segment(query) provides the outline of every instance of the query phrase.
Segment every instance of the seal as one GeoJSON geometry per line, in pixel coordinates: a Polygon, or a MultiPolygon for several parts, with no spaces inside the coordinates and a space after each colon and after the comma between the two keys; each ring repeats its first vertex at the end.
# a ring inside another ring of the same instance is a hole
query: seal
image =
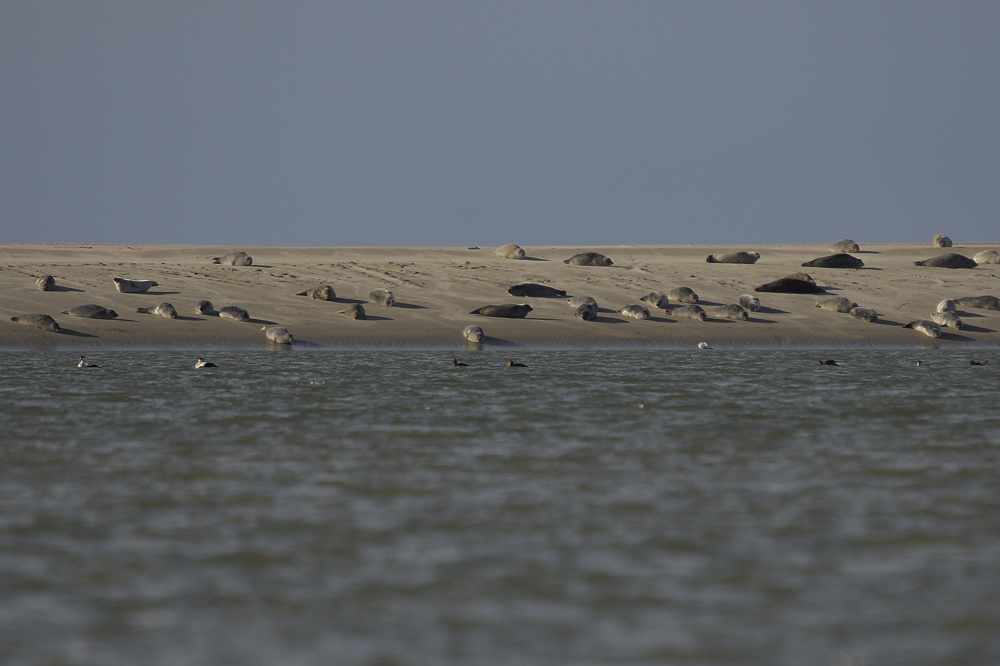
{"type": "Polygon", "coordinates": [[[978,265],[996,264],[1000,264],[1000,252],[991,249],[989,250],[982,251],[974,255],[973,259],[978,265]]]}
{"type": "Polygon", "coordinates": [[[364,307],[360,304],[349,304],[344,310],[337,311],[339,314],[343,314],[346,318],[357,320],[366,318],[366,313],[364,307]]]}
{"type": "Polygon", "coordinates": [[[686,304],[697,304],[699,301],[699,297],[693,290],[685,286],[683,286],[670,290],[667,295],[670,302],[686,304]]]}
{"type": "Polygon", "coordinates": [[[220,257],[215,257],[211,260],[213,264],[219,264],[229,266],[251,266],[254,260],[245,251],[235,251],[220,257]]]}
{"type": "Polygon", "coordinates": [[[944,248],[953,247],[953,242],[947,235],[939,234],[934,236],[933,240],[933,244],[935,247],[944,248]]]}
{"type": "Polygon", "coordinates": [[[468,364],[467,364],[463,362],[459,362],[457,359],[453,358],[453,367],[468,367],[468,364]]]}
{"type": "Polygon", "coordinates": [[[334,301],[336,298],[336,294],[332,286],[328,285],[322,285],[296,293],[295,295],[309,297],[313,299],[327,301],[334,301]]]}
{"type": "Polygon", "coordinates": [[[382,288],[373,289],[369,294],[369,301],[381,305],[389,307],[393,306],[396,301],[392,291],[382,288]]]}
{"type": "Polygon", "coordinates": [[[55,278],[51,275],[44,275],[37,278],[36,283],[36,289],[43,291],[48,291],[52,290],[55,286],[55,278]]]}
{"type": "Polygon", "coordinates": [[[559,290],[548,286],[535,283],[522,283],[508,288],[508,294],[518,297],[557,298],[566,298],[566,290],[559,290]]]}
{"type": "Polygon", "coordinates": [[[835,268],[856,269],[864,267],[864,262],[860,259],[849,254],[843,253],[828,255],[829,256],[820,257],[804,263],[800,266],[807,267],[835,268]]]}
{"type": "Polygon", "coordinates": [[[291,345],[293,342],[293,337],[286,327],[278,326],[269,326],[265,325],[260,329],[265,332],[265,337],[274,343],[291,345]]]}
{"type": "Polygon", "coordinates": [[[913,262],[915,266],[935,267],[955,269],[969,269],[974,268],[978,265],[974,260],[956,253],[948,253],[925,260],[913,262]]]}
{"type": "Polygon", "coordinates": [[[508,243],[497,248],[494,252],[495,255],[508,259],[520,260],[525,258],[526,254],[524,250],[519,245],[512,243],[508,243]]]}
{"type": "Polygon", "coordinates": [[[586,304],[592,304],[596,308],[598,307],[598,303],[594,298],[587,296],[576,296],[568,299],[567,302],[570,307],[577,308],[586,304]]]}
{"type": "Polygon", "coordinates": [[[477,343],[483,343],[486,337],[482,328],[477,325],[468,325],[463,330],[462,334],[464,339],[470,342],[477,343]]]}
{"type": "Polygon", "coordinates": [[[982,361],[970,360],[970,366],[978,366],[982,367],[987,365],[989,361],[982,361]]]}
{"type": "Polygon", "coordinates": [[[936,312],[931,315],[931,321],[941,326],[958,330],[962,330],[965,328],[964,324],[958,315],[954,312],[936,312]]]}
{"type": "Polygon", "coordinates": [[[170,319],[176,319],[178,315],[173,305],[167,302],[163,302],[153,307],[146,308],[140,307],[136,309],[137,313],[151,314],[170,319]]]}
{"type": "Polygon", "coordinates": [[[865,307],[853,307],[849,313],[852,318],[868,322],[869,323],[876,323],[878,320],[878,314],[874,309],[865,307]]]}
{"type": "Polygon", "coordinates": [[[224,306],[219,312],[219,317],[244,322],[249,321],[250,317],[248,311],[241,306],[237,306],[224,306]]]}
{"type": "Polygon", "coordinates": [[[508,366],[506,367],[523,367],[521,368],[527,367],[526,365],[518,362],[514,362],[512,359],[507,361],[506,365],[508,366]]]}
{"type": "Polygon", "coordinates": [[[902,326],[905,328],[910,328],[930,337],[939,338],[942,332],[940,326],[935,322],[925,319],[918,319],[902,326]]]}
{"type": "Polygon", "coordinates": [[[80,356],[79,361],[77,365],[78,368],[99,368],[100,366],[95,364],[91,364],[87,363],[84,356],[80,356]]]}
{"type": "Polygon", "coordinates": [[[117,291],[121,293],[147,293],[151,287],[158,286],[158,282],[150,280],[132,280],[114,276],[113,280],[117,291]]]}
{"type": "Polygon", "coordinates": [[[666,310],[669,310],[669,297],[662,292],[654,291],[646,295],[641,297],[640,300],[649,304],[654,307],[666,310]]]}
{"type": "Polygon", "coordinates": [[[60,331],[60,326],[49,314],[34,313],[36,314],[27,314],[9,318],[12,322],[33,327],[45,331],[57,333],[60,331]]]}
{"type": "Polygon", "coordinates": [[[957,309],[956,303],[953,300],[947,299],[940,301],[936,308],[936,312],[940,313],[947,312],[955,312],[957,309]]]}
{"type": "Polygon", "coordinates": [[[854,308],[858,306],[857,303],[845,297],[832,296],[817,301],[814,306],[826,310],[841,313],[848,313],[854,308]]]}
{"type": "Polygon", "coordinates": [[[760,311],[760,302],[758,298],[749,294],[744,294],[739,297],[739,305],[749,312],[756,312],[760,311]]]}
{"type": "Polygon", "coordinates": [[[755,263],[760,259],[760,254],[756,252],[740,251],[735,251],[716,254],[711,254],[706,258],[707,263],[751,264],[755,263]]]}
{"type": "Polygon", "coordinates": [[[709,344],[709,343],[703,341],[698,343],[697,348],[705,350],[709,350],[713,349],[709,344]]]}
{"type": "Polygon", "coordinates": [[[828,248],[831,253],[853,253],[860,252],[860,247],[856,242],[850,239],[842,239],[828,248]]]}
{"type": "Polygon", "coordinates": [[[738,321],[748,321],[749,316],[746,310],[739,305],[733,304],[725,305],[711,307],[706,310],[706,314],[714,318],[738,321]]]}
{"type": "Polygon", "coordinates": [[[67,314],[71,316],[84,318],[107,319],[113,319],[118,317],[117,312],[96,304],[87,304],[74,307],[68,310],[62,311],[63,314],[67,314]]]}
{"type": "Polygon", "coordinates": [[[596,319],[598,314],[597,305],[590,303],[586,303],[579,306],[575,311],[574,316],[579,319],[586,321],[592,321],[596,319]]]}
{"type": "Polygon", "coordinates": [[[197,369],[206,368],[214,368],[219,367],[214,363],[205,361],[203,357],[198,357],[196,363],[194,367],[197,369]]]}
{"type": "Polygon", "coordinates": [[[1000,310],[1000,298],[990,295],[982,295],[984,296],[965,297],[954,299],[954,303],[958,306],[990,310],[1000,310]]]}
{"type": "Polygon", "coordinates": [[[475,314],[489,317],[512,318],[523,318],[534,309],[528,304],[495,304],[484,306],[470,312],[469,314],[475,314]]]}
{"type": "Polygon", "coordinates": [[[206,315],[218,315],[219,313],[215,309],[211,301],[205,300],[199,300],[195,309],[195,314],[206,315]]]}
{"type": "Polygon", "coordinates": [[[755,292],[764,293],[812,294],[821,293],[827,293],[825,289],[816,285],[814,281],[808,281],[797,277],[790,276],[778,279],[755,288],[755,292]]]}
{"type": "Polygon", "coordinates": [[[618,311],[620,314],[640,320],[650,319],[650,311],[646,306],[638,304],[630,304],[618,311]]]}
{"type": "Polygon", "coordinates": [[[668,312],[673,316],[701,321],[705,321],[707,319],[707,315],[704,309],[698,305],[685,305],[681,306],[675,307],[668,312]]]}
{"type": "Polygon", "coordinates": [[[818,365],[831,366],[839,366],[840,364],[836,360],[830,359],[825,360],[818,360],[816,364],[818,365]]]}
{"type": "Polygon", "coordinates": [[[565,264],[577,266],[609,266],[613,265],[613,261],[609,258],[602,254],[594,252],[583,252],[575,255],[564,261],[565,264]]]}

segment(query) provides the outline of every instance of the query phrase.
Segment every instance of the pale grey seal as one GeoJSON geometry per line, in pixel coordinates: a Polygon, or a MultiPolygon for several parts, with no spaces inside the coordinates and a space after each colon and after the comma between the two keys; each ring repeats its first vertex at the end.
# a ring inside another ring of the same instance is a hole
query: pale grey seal
{"type": "Polygon", "coordinates": [[[568,305],[574,308],[578,308],[583,305],[588,304],[593,304],[596,309],[598,307],[598,303],[594,298],[587,296],[576,296],[568,299],[567,300],[568,305]]]}
{"type": "Polygon", "coordinates": [[[939,234],[934,236],[933,240],[933,244],[935,247],[944,248],[953,247],[953,242],[947,235],[939,234]]]}
{"type": "Polygon", "coordinates": [[[484,306],[470,312],[469,314],[476,314],[489,317],[514,318],[523,318],[534,309],[528,304],[495,304],[484,306]]]}
{"type": "Polygon", "coordinates": [[[590,303],[586,303],[579,306],[575,311],[574,316],[579,319],[586,321],[592,321],[596,319],[598,314],[598,310],[596,304],[590,303]]]}
{"type": "Polygon", "coordinates": [[[195,369],[208,368],[214,368],[219,367],[214,363],[205,361],[203,357],[198,357],[195,365],[195,369]]]}
{"type": "Polygon", "coordinates": [[[749,318],[747,311],[739,305],[733,304],[716,306],[706,309],[706,315],[714,318],[738,321],[747,321],[749,318]]]}
{"type": "Polygon", "coordinates": [[[270,326],[264,325],[261,329],[265,334],[266,338],[274,343],[291,345],[293,342],[293,337],[286,327],[278,326],[270,326]]]}
{"type": "Polygon", "coordinates": [[[216,257],[212,259],[212,263],[230,266],[251,266],[254,260],[245,251],[235,251],[220,257],[216,257]]]}
{"type": "Polygon", "coordinates": [[[672,316],[697,320],[700,321],[704,321],[707,319],[707,315],[704,309],[698,305],[684,305],[671,308],[669,312],[672,316]]]}
{"type": "Polygon", "coordinates": [[[470,342],[476,343],[480,343],[484,342],[486,336],[482,328],[477,325],[468,325],[463,330],[463,338],[470,342]]]}
{"type": "Polygon", "coordinates": [[[849,313],[852,318],[865,321],[869,323],[876,323],[878,320],[878,314],[874,309],[865,307],[853,307],[849,313]]]}
{"type": "Polygon", "coordinates": [[[512,286],[507,290],[510,295],[520,297],[551,298],[566,298],[566,291],[553,288],[545,285],[534,283],[522,283],[512,286]]]}
{"type": "Polygon", "coordinates": [[[995,264],[1000,264],[1000,252],[991,249],[982,251],[976,254],[973,258],[976,263],[980,265],[995,264]]]}
{"type": "Polygon", "coordinates": [[[321,285],[304,291],[298,292],[294,295],[303,296],[307,296],[313,299],[327,301],[334,301],[336,298],[336,294],[332,286],[328,285],[321,285]]]}
{"type": "Polygon", "coordinates": [[[346,318],[357,320],[366,318],[366,313],[364,307],[360,304],[349,304],[344,310],[337,311],[339,314],[343,314],[346,318]]]}
{"type": "Polygon", "coordinates": [[[641,320],[650,319],[650,311],[646,306],[638,304],[629,304],[617,312],[626,316],[641,320]]]}
{"type": "Polygon", "coordinates": [[[749,312],[758,312],[760,309],[760,302],[758,298],[749,294],[744,294],[739,297],[739,305],[749,312]]]}
{"type": "Polygon", "coordinates": [[[825,289],[817,285],[812,281],[808,281],[795,277],[790,276],[784,278],[778,279],[755,288],[755,292],[802,294],[827,293],[825,289]]]}
{"type": "Polygon", "coordinates": [[[860,251],[859,245],[854,241],[850,239],[842,239],[828,248],[831,253],[855,253],[860,251]]]}
{"type": "Polygon", "coordinates": [[[860,259],[849,254],[843,253],[834,254],[817,258],[801,264],[801,266],[806,267],[838,268],[853,269],[858,269],[864,267],[864,262],[860,259]]]}
{"type": "Polygon", "coordinates": [[[117,290],[121,293],[147,293],[151,287],[158,286],[158,282],[150,280],[132,280],[114,276],[113,281],[117,290]]]}
{"type": "Polygon", "coordinates": [[[389,307],[393,306],[396,302],[393,292],[387,289],[381,288],[376,288],[369,293],[369,301],[373,303],[389,307]]]}
{"type": "Polygon", "coordinates": [[[215,309],[211,301],[205,300],[199,300],[196,306],[195,311],[196,314],[207,315],[217,315],[218,313],[215,309]]]}
{"type": "Polygon", "coordinates": [[[143,313],[156,315],[164,318],[175,319],[178,317],[176,310],[172,304],[167,302],[163,302],[153,307],[144,308],[140,307],[136,309],[137,313],[143,313]]]}
{"type": "Polygon", "coordinates": [[[910,328],[930,337],[937,338],[941,337],[941,329],[939,325],[931,320],[923,319],[919,319],[904,325],[903,328],[910,328]]]}
{"type": "Polygon", "coordinates": [[[981,296],[965,297],[954,299],[955,304],[958,306],[990,310],[1000,310],[1000,298],[992,295],[983,295],[981,296]]]}
{"type": "Polygon", "coordinates": [[[11,321],[17,323],[33,327],[45,331],[57,333],[60,331],[59,324],[48,314],[35,313],[31,314],[26,314],[19,316],[11,317],[11,321]]]}
{"type": "Polygon", "coordinates": [[[647,303],[656,308],[667,310],[669,309],[669,297],[662,292],[654,291],[646,295],[641,297],[640,300],[647,303]]]}
{"type": "Polygon", "coordinates": [[[113,319],[118,317],[117,312],[96,304],[86,304],[73,307],[73,308],[61,312],[64,314],[76,317],[102,319],[113,319]]]}
{"type": "Polygon", "coordinates": [[[833,296],[818,300],[814,306],[825,310],[841,313],[848,313],[854,308],[858,306],[857,303],[845,297],[836,296],[833,296]]]}
{"type": "Polygon", "coordinates": [[[913,262],[915,266],[936,267],[955,269],[969,269],[974,268],[978,265],[974,260],[956,253],[948,253],[925,260],[913,262]]]}
{"type": "Polygon", "coordinates": [[[954,312],[936,312],[931,315],[931,320],[935,323],[941,326],[958,330],[962,330],[965,328],[964,324],[958,315],[954,312]]]}
{"type": "Polygon", "coordinates": [[[756,263],[760,257],[760,254],[756,252],[740,251],[735,251],[716,254],[711,254],[706,258],[707,263],[751,264],[756,263]]]}
{"type": "Polygon", "coordinates": [[[243,306],[230,305],[232,306],[224,306],[219,312],[219,317],[244,322],[249,321],[250,317],[248,312],[243,306]]]}
{"type": "Polygon", "coordinates": [[[947,299],[940,301],[936,308],[936,312],[940,313],[947,312],[955,312],[957,309],[956,303],[953,300],[947,299]]]}
{"type": "Polygon", "coordinates": [[[53,275],[44,275],[37,278],[36,283],[36,289],[43,291],[49,291],[53,289],[55,285],[55,281],[53,275]]]}
{"type": "Polygon", "coordinates": [[[691,288],[684,286],[670,290],[667,295],[670,302],[686,304],[697,304],[699,301],[699,297],[691,288]]]}
{"type": "Polygon", "coordinates": [[[497,248],[494,252],[495,255],[508,259],[513,259],[517,260],[524,259],[526,255],[525,251],[519,245],[512,243],[508,243],[497,248]]]}
{"type": "Polygon", "coordinates": [[[583,252],[575,255],[563,262],[566,264],[576,266],[609,266],[613,265],[613,261],[604,255],[596,252],[583,252]]]}

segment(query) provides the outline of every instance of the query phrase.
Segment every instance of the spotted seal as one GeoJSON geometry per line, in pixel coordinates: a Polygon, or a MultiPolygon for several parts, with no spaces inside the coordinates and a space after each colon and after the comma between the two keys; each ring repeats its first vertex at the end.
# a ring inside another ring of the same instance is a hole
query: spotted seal
{"type": "Polygon", "coordinates": [[[1000,310],[1000,298],[992,295],[983,295],[981,296],[965,297],[954,299],[954,303],[958,306],[990,310],[1000,310]]]}
{"type": "Polygon", "coordinates": [[[10,320],[16,323],[33,327],[45,331],[57,333],[60,331],[60,325],[48,314],[35,313],[33,314],[26,314],[19,316],[11,317],[10,320]]]}
{"type": "Polygon", "coordinates": [[[336,294],[334,288],[329,285],[321,285],[304,291],[296,292],[296,296],[306,296],[313,299],[327,301],[334,301],[336,298],[336,294]]]}
{"type": "Polygon", "coordinates": [[[151,280],[134,280],[122,278],[117,276],[112,279],[118,292],[123,293],[147,293],[151,287],[159,286],[158,282],[151,280]]]}
{"type": "Polygon", "coordinates": [[[508,294],[518,297],[553,298],[566,298],[566,291],[553,288],[545,285],[534,283],[522,283],[508,288],[508,294]]]}
{"type": "Polygon", "coordinates": [[[827,293],[825,289],[816,285],[814,281],[809,281],[796,277],[791,276],[778,279],[755,288],[755,292],[764,293],[810,294],[823,293],[827,293]]]}
{"type": "Polygon", "coordinates": [[[942,332],[939,324],[927,319],[919,319],[903,325],[904,328],[910,328],[930,337],[939,338],[942,332]]]}
{"type": "Polygon", "coordinates": [[[860,251],[859,245],[851,239],[842,239],[828,248],[829,251],[833,253],[855,253],[860,251]]]}
{"type": "Polygon", "coordinates": [[[744,294],[739,297],[739,305],[749,312],[759,312],[761,306],[758,298],[749,294],[744,294]]]}
{"type": "Polygon", "coordinates": [[[205,300],[199,300],[196,306],[195,310],[195,314],[206,315],[217,315],[218,313],[215,309],[211,301],[205,300]]]}
{"type": "Polygon", "coordinates": [[[373,303],[389,307],[393,306],[396,301],[393,292],[387,289],[381,288],[376,288],[369,293],[369,301],[373,303]]]}
{"type": "Polygon", "coordinates": [[[734,251],[708,255],[706,262],[711,263],[746,264],[754,264],[759,260],[760,254],[756,252],[740,251],[734,251]]]}
{"type": "Polygon", "coordinates": [[[953,300],[947,299],[940,301],[936,308],[936,313],[951,312],[955,312],[957,309],[956,303],[953,300]]]}
{"type": "Polygon", "coordinates": [[[836,296],[833,296],[818,300],[814,306],[825,310],[841,313],[848,313],[854,308],[858,306],[857,303],[845,297],[836,296]]]}
{"type": "Polygon", "coordinates": [[[462,334],[464,339],[470,342],[476,343],[480,343],[484,342],[486,336],[482,328],[477,325],[468,325],[463,330],[462,334]]]}
{"type": "Polygon", "coordinates": [[[851,269],[858,269],[864,267],[864,262],[860,259],[849,254],[843,253],[837,253],[821,257],[802,263],[801,266],[806,267],[834,268],[851,269]]]}
{"type": "Polygon", "coordinates": [[[574,313],[574,317],[586,321],[592,321],[596,319],[598,315],[598,310],[596,304],[590,303],[584,303],[578,307],[574,313]]]}
{"type": "Polygon", "coordinates": [[[249,321],[250,317],[248,311],[241,306],[232,305],[230,306],[225,306],[219,310],[219,317],[244,322],[249,321]]]}
{"type": "Polygon", "coordinates": [[[739,305],[735,304],[729,304],[727,305],[715,306],[706,309],[706,315],[713,318],[740,321],[749,321],[749,316],[746,310],[739,305]]]}
{"type": "Polygon", "coordinates": [[[291,345],[293,342],[293,336],[285,327],[274,325],[271,326],[265,325],[261,329],[265,334],[266,339],[278,344],[282,344],[291,345]]]}
{"type": "Polygon", "coordinates": [[[563,262],[566,264],[576,266],[600,266],[604,267],[613,265],[613,261],[605,255],[595,252],[583,252],[575,255],[563,262]]]}
{"type": "Polygon", "coordinates": [[[705,309],[698,305],[681,305],[683,306],[672,307],[668,313],[673,316],[701,321],[704,321],[708,318],[705,309]]]}
{"type": "Polygon", "coordinates": [[[977,263],[972,259],[956,253],[948,253],[928,259],[914,262],[914,266],[935,267],[954,269],[971,269],[976,267],[977,263]]]}
{"type": "Polygon", "coordinates": [[[219,264],[229,266],[251,266],[253,262],[253,258],[243,251],[235,251],[220,257],[215,257],[211,260],[213,264],[219,264]]]}
{"type": "Polygon", "coordinates": [[[526,254],[524,250],[519,245],[512,243],[508,243],[497,248],[494,252],[495,255],[508,259],[520,260],[525,258],[526,254]]]}
{"type": "Polygon", "coordinates": [[[347,318],[355,320],[361,320],[366,318],[366,313],[364,307],[360,304],[355,303],[349,305],[343,310],[338,311],[339,314],[343,314],[347,318]]]}
{"type": "Polygon", "coordinates": [[[118,313],[115,311],[96,304],[87,304],[74,307],[68,310],[62,311],[63,314],[67,314],[75,317],[101,319],[113,319],[118,317],[118,313]]]}
{"type": "Polygon", "coordinates": [[[669,297],[662,292],[654,291],[646,295],[641,297],[640,300],[649,304],[654,307],[661,309],[669,309],[669,297]]]}
{"type": "Polygon", "coordinates": [[[587,296],[575,296],[567,299],[567,303],[570,307],[577,308],[586,304],[593,304],[595,308],[599,307],[597,302],[594,298],[587,296]]]}
{"type": "Polygon", "coordinates": [[[48,291],[52,290],[55,286],[55,280],[53,276],[49,274],[38,277],[36,281],[36,289],[43,291],[48,291]]]}
{"type": "Polygon", "coordinates": [[[650,311],[646,306],[638,304],[628,304],[617,312],[626,316],[641,320],[650,319],[650,311]]]}
{"type": "Polygon", "coordinates": [[[964,324],[958,315],[954,312],[936,312],[931,315],[931,321],[941,326],[958,330],[962,330],[965,328],[964,324]]]}
{"type": "Polygon", "coordinates": [[[528,304],[494,304],[483,306],[472,311],[468,314],[475,314],[489,317],[512,318],[523,318],[534,309],[528,304]]]}
{"type": "Polygon", "coordinates": [[[136,309],[137,313],[151,314],[170,319],[176,319],[178,315],[174,307],[171,303],[165,302],[152,307],[144,308],[143,306],[136,309]]]}
{"type": "Polygon", "coordinates": [[[875,309],[864,307],[855,307],[850,310],[849,314],[852,318],[868,322],[869,323],[876,323],[878,320],[878,314],[875,309]]]}
{"type": "Polygon", "coordinates": [[[954,246],[952,241],[947,235],[939,234],[934,236],[933,241],[933,246],[941,248],[948,248],[954,246]]]}
{"type": "Polygon", "coordinates": [[[668,299],[671,303],[696,304],[700,301],[698,295],[690,287],[682,286],[671,290],[667,293],[668,299]]]}
{"type": "Polygon", "coordinates": [[[1000,264],[1000,252],[991,249],[982,251],[974,255],[973,259],[978,265],[996,264],[1000,264]]]}

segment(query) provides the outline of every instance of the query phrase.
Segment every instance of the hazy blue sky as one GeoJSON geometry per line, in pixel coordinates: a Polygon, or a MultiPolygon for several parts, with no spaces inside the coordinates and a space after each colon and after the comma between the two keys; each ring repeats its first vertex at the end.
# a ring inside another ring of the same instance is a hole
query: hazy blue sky
{"type": "Polygon", "coordinates": [[[1000,2],[891,1],[781,2],[731,1],[313,2],[177,1],[173,2],[4,0],[0,10],[0,242],[182,243],[232,246],[297,245],[702,244],[856,241],[928,241],[938,232],[958,241],[1000,241],[1000,2]]]}

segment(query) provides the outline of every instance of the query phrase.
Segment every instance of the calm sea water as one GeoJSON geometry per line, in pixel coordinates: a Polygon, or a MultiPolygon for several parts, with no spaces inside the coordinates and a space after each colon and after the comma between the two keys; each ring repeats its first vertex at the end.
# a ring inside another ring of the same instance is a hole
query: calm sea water
{"type": "Polygon", "coordinates": [[[469,367],[451,367],[451,352],[230,352],[211,355],[220,369],[195,371],[193,353],[103,352],[88,358],[101,369],[81,370],[67,353],[0,353],[0,664],[70,664],[690,664],[983,665],[1000,663],[1000,360],[995,352],[840,351],[840,367],[815,366],[824,353],[792,351],[517,351],[526,368],[503,367],[510,352],[461,353],[469,367]]]}

